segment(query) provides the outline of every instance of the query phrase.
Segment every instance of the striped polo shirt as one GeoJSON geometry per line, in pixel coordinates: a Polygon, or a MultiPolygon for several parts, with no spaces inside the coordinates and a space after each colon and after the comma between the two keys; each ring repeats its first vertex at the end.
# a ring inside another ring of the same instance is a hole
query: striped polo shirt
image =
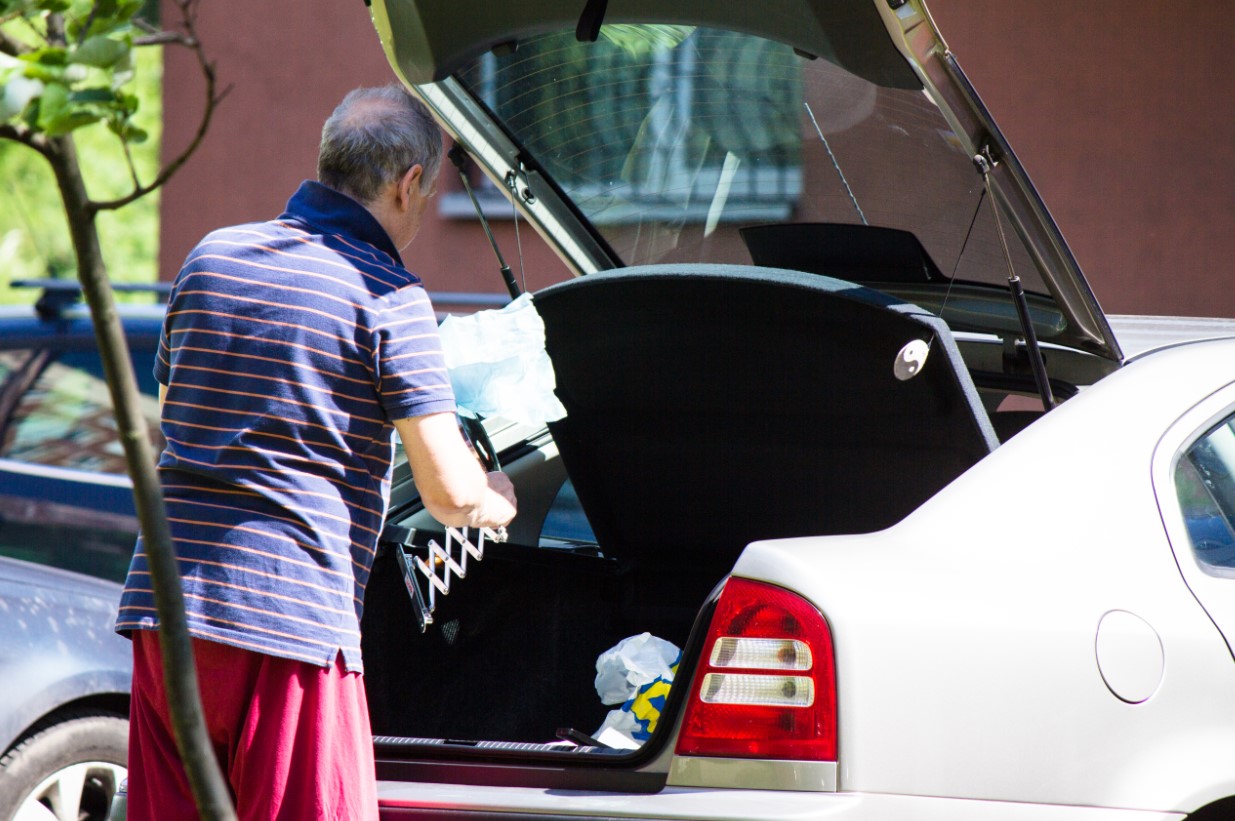
{"type": "MultiPolygon", "coordinates": [[[[278,219],[211,232],[191,253],[175,282],[153,372],[168,388],[161,421],[167,444],[160,458],[159,473],[183,585],[191,635],[271,655],[328,666],[341,654],[348,671],[362,670],[359,626],[365,589],[386,510],[393,457],[391,420],[456,409],[439,345],[435,315],[419,279],[403,267],[397,250],[377,221],[354,200],[312,181],[303,183],[278,219]]],[[[119,608],[116,631],[158,628],[144,545],[139,537],[119,608]]]]}

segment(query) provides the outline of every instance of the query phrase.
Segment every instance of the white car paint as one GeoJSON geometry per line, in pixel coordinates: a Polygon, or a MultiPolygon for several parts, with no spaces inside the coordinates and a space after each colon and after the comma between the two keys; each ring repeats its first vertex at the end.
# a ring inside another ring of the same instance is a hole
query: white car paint
{"type": "Polygon", "coordinates": [[[1149,623],[1132,613],[1122,610],[1111,610],[1100,619],[1095,645],[1095,656],[1103,681],[1115,696],[1131,704],[1139,704],[1153,696],[1161,684],[1165,670],[1165,657],[1161,638],[1149,623]]]}
{"type": "MultiPolygon", "coordinates": [[[[1154,479],[1164,498],[1173,494],[1168,472],[1154,462],[1162,432],[1170,429],[1178,444],[1235,409],[1235,389],[1227,386],[1235,341],[1180,346],[1139,360],[1079,395],[1019,434],[895,527],[870,535],[756,543],[743,554],[734,573],[786,586],[816,602],[831,624],[836,647],[840,714],[839,790],[1162,810],[1196,806],[1235,793],[1235,664],[1218,630],[1184,583],[1158,513],[1154,479]],[[1132,614],[1160,636],[1164,661],[1161,684],[1139,704],[1120,699],[1106,686],[1094,654],[1098,626],[1113,610],[1132,614]],[[1219,390],[1213,401],[1194,411],[1189,405],[1219,390]]],[[[1230,602],[1230,579],[1188,579],[1213,583],[1205,591],[1217,602],[1230,602]]],[[[1182,522],[1171,522],[1182,539],[1182,522]]]]}
{"type": "Polygon", "coordinates": [[[748,790],[667,788],[651,795],[550,791],[529,788],[483,787],[434,783],[378,784],[383,808],[428,809],[446,807],[465,813],[525,813],[519,818],[624,818],[707,821],[745,821],[774,818],[790,821],[903,821],[910,818],[925,821],[1176,821],[1184,816],[1178,813],[1133,811],[1103,808],[982,801],[929,796],[910,796],[852,793],[841,794],[748,790]]]}

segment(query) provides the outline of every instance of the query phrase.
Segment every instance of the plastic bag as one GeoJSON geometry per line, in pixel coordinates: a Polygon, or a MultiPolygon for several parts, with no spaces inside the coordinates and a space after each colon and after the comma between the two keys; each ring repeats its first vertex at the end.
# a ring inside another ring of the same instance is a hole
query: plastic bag
{"type": "Polygon", "coordinates": [[[465,316],[448,316],[439,327],[445,361],[460,413],[473,416],[499,416],[515,422],[538,425],[563,418],[567,413],[554,393],[556,383],[551,362],[545,349],[544,324],[526,292],[501,309],[481,311],[465,316]]]}
{"type": "Polygon", "coordinates": [[[652,736],[680,662],[680,649],[671,643],[645,632],[628,638],[597,657],[595,686],[603,704],[622,704],[619,708],[610,712],[594,736],[608,746],[623,749],[635,749],[652,736]]]}

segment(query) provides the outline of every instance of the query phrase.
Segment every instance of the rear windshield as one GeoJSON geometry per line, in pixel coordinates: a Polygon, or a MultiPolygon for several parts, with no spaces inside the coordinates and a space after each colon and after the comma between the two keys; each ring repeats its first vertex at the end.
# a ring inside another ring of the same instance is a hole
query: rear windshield
{"type": "MultiPolygon", "coordinates": [[[[940,112],[921,90],[879,87],[824,59],[805,58],[786,45],[739,33],[690,27],[614,25],[604,27],[597,43],[578,42],[573,31],[546,34],[521,42],[513,53],[486,54],[460,71],[458,78],[488,107],[575,203],[624,264],[715,262],[751,264],[751,254],[739,228],[782,223],[864,224],[913,232],[943,275],[977,283],[1006,284],[1007,268],[979,174],[940,112]]],[[[1028,291],[1046,292],[1028,256],[1009,231],[1013,262],[1028,291]]]]}

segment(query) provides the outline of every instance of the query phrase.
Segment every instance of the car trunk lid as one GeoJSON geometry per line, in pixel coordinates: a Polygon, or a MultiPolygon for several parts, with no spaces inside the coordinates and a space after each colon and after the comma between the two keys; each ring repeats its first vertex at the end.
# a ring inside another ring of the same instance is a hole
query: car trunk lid
{"type": "Polygon", "coordinates": [[[744,545],[756,539],[874,531],[898,521],[996,446],[995,435],[945,324],[924,310],[841,280],[786,270],[732,266],[644,266],[589,276],[542,290],[536,297],[567,416],[549,426],[600,544],[621,556],[641,555],[653,573],[657,554],[668,548],[682,555],[721,555],[730,564],[744,545]],[[918,349],[925,355],[912,374],[904,372],[905,357],[918,349]]]}
{"type": "MultiPolygon", "coordinates": [[[[1045,342],[1072,347],[1117,364],[1123,355],[1079,267],[1018,161],[920,4],[861,0],[774,0],[756,5],[698,0],[669,4],[643,0],[547,0],[502,6],[471,1],[446,5],[415,0],[372,0],[372,16],[396,74],[428,99],[447,129],[472,153],[496,182],[515,191],[519,204],[578,273],[622,265],[668,261],[659,242],[695,222],[709,235],[727,221],[807,224],[841,222],[910,230],[926,248],[931,267],[944,274],[918,282],[877,283],[859,269],[843,278],[881,286],[944,316],[956,328],[1015,338],[1020,327],[1005,290],[1009,271],[1024,280],[1036,333],[1045,342]],[[980,153],[992,161],[990,194],[1013,248],[1002,260],[981,176],[970,161],[980,153]],[[650,92],[622,90],[635,64],[647,67],[650,92]],[[597,197],[626,185],[644,190],[618,207],[597,197]],[[711,32],[728,32],[744,40],[725,52],[711,32]],[[657,173],[670,181],[649,200],[646,186],[657,173]],[[675,216],[657,221],[653,213],[670,201],[675,216]],[[796,90],[801,70],[806,91],[780,95],[773,85],[796,90]],[[625,227],[640,220],[640,248],[625,227]],[[938,143],[934,154],[918,153],[926,140],[938,143]],[[628,119],[631,143],[611,144],[621,137],[628,119]],[[779,200],[765,192],[768,184],[787,192],[779,200]],[[736,192],[760,185],[766,187],[740,200],[736,192]],[[809,205],[822,197],[835,204],[830,210],[809,205]],[[930,180],[916,178],[921,168],[938,169],[930,180]],[[690,154],[704,141],[711,156],[690,154]],[[608,48],[623,56],[587,56],[608,48]],[[828,97],[815,97],[815,76],[828,97]],[[837,176],[848,197],[836,197],[837,176]]],[[[675,236],[674,259],[686,262],[732,262],[715,241],[688,248],[675,236]]]]}

